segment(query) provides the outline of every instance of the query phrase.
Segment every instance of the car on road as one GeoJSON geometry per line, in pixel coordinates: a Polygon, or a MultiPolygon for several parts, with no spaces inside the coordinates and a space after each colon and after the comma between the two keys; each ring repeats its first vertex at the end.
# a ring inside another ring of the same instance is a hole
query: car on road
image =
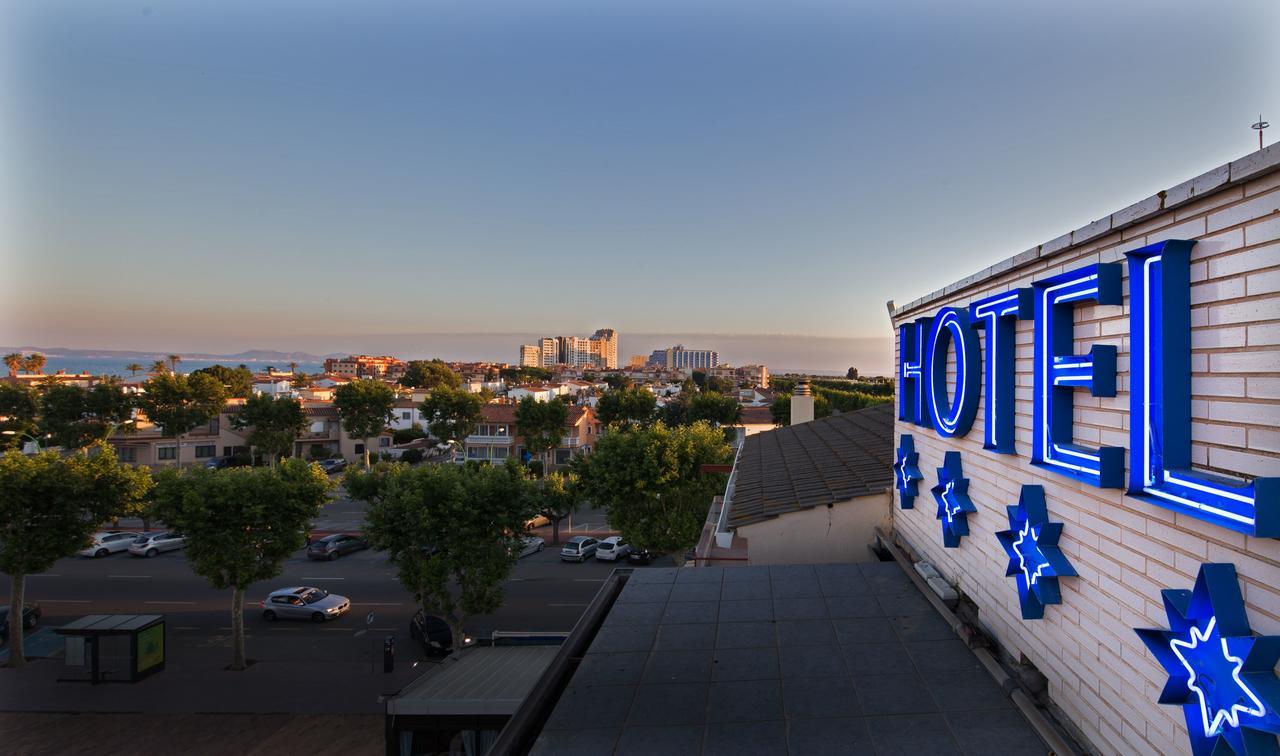
{"type": "Polygon", "coordinates": [[[562,561],[572,561],[583,562],[596,554],[599,541],[595,538],[587,536],[574,536],[562,546],[560,557],[562,561]]]}
{"type": "Polygon", "coordinates": [[[346,467],[348,463],[345,459],[339,458],[330,458],[318,461],[319,466],[327,473],[332,474],[340,471],[346,467]]]}
{"type": "Polygon", "coordinates": [[[644,549],[632,550],[628,553],[627,558],[628,563],[638,565],[649,565],[657,555],[653,554],[649,551],[644,549]]]}
{"type": "MultiPolygon", "coordinates": [[[[440,657],[451,653],[453,643],[451,630],[446,622],[438,616],[427,614],[420,608],[410,620],[409,631],[410,638],[417,641],[429,657],[440,657]]],[[[464,636],[463,647],[469,647],[477,643],[474,637],[464,636]]]]}
{"type": "Polygon", "coordinates": [[[76,552],[79,556],[95,558],[99,558],[128,550],[132,542],[140,535],[136,532],[124,531],[105,531],[94,534],[91,545],[76,552]]]}
{"type": "Polygon", "coordinates": [[[175,531],[164,531],[166,532],[140,534],[128,546],[129,553],[134,556],[152,558],[162,552],[181,549],[185,547],[185,536],[175,531]]]}
{"type": "Polygon", "coordinates": [[[595,556],[597,560],[606,561],[613,561],[625,558],[630,554],[631,549],[629,545],[622,541],[621,536],[611,536],[600,541],[595,556]]]}
{"type": "Polygon", "coordinates": [[[209,459],[204,462],[203,467],[207,469],[217,470],[226,468],[232,466],[233,458],[228,456],[226,457],[216,457],[209,459]]]}
{"type": "Polygon", "coordinates": [[[322,589],[308,586],[299,586],[279,589],[271,592],[261,604],[263,619],[270,622],[279,619],[299,619],[321,622],[339,617],[350,609],[350,601],[345,597],[330,593],[322,589]]]}
{"type": "Polygon", "coordinates": [[[311,541],[307,548],[307,555],[310,559],[319,560],[334,560],[344,555],[369,548],[368,542],[359,536],[343,533],[330,535],[311,541]]]}
{"type": "Polygon", "coordinates": [[[534,536],[525,536],[522,540],[521,549],[518,556],[520,558],[542,551],[545,546],[545,540],[540,537],[534,536]]]}
{"type": "MultiPolygon", "coordinates": [[[[22,624],[25,631],[35,627],[42,614],[40,606],[35,603],[27,603],[23,605],[22,624]]],[[[9,635],[9,626],[10,608],[7,603],[0,607],[0,645],[7,644],[9,635]]]]}

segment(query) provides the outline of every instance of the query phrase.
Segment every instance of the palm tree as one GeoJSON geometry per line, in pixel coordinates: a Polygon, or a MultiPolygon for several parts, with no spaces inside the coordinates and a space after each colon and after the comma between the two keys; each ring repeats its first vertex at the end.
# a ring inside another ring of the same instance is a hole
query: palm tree
{"type": "Polygon", "coordinates": [[[290,362],[289,365],[291,373],[297,373],[298,362],[290,362]]]}
{"type": "Polygon", "coordinates": [[[25,359],[25,367],[29,373],[41,373],[47,361],[45,355],[35,352],[25,359]]]}
{"type": "Polygon", "coordinates": [[[125,369],[130,371],[132,377],[136,376],[137,373],[143,370],[143,365],[136,363],[130,363],[124,367],[125,369]]]}
{"type": "Polygon", "coordinates": [[[171,354],[166,358],[170,364],[172,373],[177,373],[176,367],[178,363],[182,361],[182,356],[175,354],[171,354]]]}
{"type": "Polygon", "coordinates": [[[8,367],[10,376],[15,376],[22,368],[24,364],[24,358],[22,354],[18,352],[14,352],[5,355],[3,358],[4,364],[8,367]]]}
{"type": "Polygon", "coordinates": [[[156,374],[163,374],[169,372],[169,367],[167,362],[162,359],[157,359],[152,363],[150,372],[156,374]]]}

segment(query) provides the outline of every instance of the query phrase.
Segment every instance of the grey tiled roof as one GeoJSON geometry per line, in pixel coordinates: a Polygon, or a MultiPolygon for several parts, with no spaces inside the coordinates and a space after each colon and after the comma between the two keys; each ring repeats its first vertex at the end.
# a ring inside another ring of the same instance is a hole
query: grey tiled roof
{"type": "Polygon", "coordinates": [[[890,402],[858,411],[841,414],[750,436],[745,440],[737,462],[737,475],[730,501],[728,524],[733,527],[754,523],[793,511],[845,501],[854,497],[880,492],[892,484],[894,409],[890,402]]]}
{"type": "Polygon", "coordinates": [[[760,754],[988,754],[1044,756],[1048,749],[975,657],[894,562],[757,567],[641,568],[634,571],[545,722],[531,752],[534,756],[649,754],[702,756],[760,754]]]}

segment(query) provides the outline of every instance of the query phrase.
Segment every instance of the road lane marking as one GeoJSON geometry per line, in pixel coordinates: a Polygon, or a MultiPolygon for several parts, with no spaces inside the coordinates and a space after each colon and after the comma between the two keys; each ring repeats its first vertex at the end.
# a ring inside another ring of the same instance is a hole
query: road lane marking
{"type": "Polygon", "coordinates": [[[351,632],[351,628],[322,628],[323,631],[328,632],[351,632]]]}
{"type": "Polygon", "coordinates": [[[572,580],[575,582],[603,582],[607,579],[603,578],[594,579],[592,578],[576,578],[572,580]]]}
{"type": "Polygon", "coordinates": [[[79,600],[57,599],[40,599],[40,603],[63,603],[86,604],[92,603],[92,600],[79,600]]]}
{"type": "Polygon", "coordinates": [[[173,629],[180,631],[196,631],[200,629],[199,627],[191,626],[178,626],[173,629]]]}
{"type": "Polygon", "coordinates": [[[27,577],[32,578],[48,577],[51,578],[57,577],[61,577],[61,574],[55,574],[43,573],[41,574],[35,574],[27,575],[27,577]]]}
{"type": "Polygon", "coordinates": [[[587,603],[548,603],[547,606],[550,607],[585,607],[590,605],[587,603]]]}
{"type": "Polygon", "coordinates": [[[108,578],[127,579],[148,579],[152,577],[149,575],[109,575],[105,576],[108,578]]]}
{"type": "Polygon", "coordinates": [[[353,602],[351,606],[403,606],[404,602],[353,602]]]}
{"type": "Polygon", "coordinates": [[[528,579],[524,578],[509,578],[508,581],[511,582],[518,582],[525,581],[528,579]]]}
{"type": "Polygon", "coordinates": [[[345,580],[345,577],[301,577],[300,580],[309,581],[334,581],[345,580]]]}
{"type": "Polygon", "coordinates": [[[144,601],[143,604],[154,605],[169,605],[173,604],[182,605],[193,605],[197,603],[193,601],[181,601],[175,600],[173,601],[144,601]]]}
{"type": "Polygon", "coordinates": [[[301,628],[284,627],[273,627],[267,629],[270,631],[297,631],[301,628]]]}

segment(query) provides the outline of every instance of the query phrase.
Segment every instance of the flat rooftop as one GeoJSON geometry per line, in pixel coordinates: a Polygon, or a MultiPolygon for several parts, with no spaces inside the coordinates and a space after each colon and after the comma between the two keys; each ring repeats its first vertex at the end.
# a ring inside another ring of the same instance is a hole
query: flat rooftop
{"type": "Polygon", "coordinates": [[[534,646],[512,646],[476,647],[450,658],[438,668],[429,672],[403,689],[398,695],[387,702],[387,714],[393,715],[475,716],[484,715],[512,715],[559,651],[559,645],[538,645],[534,646]]]}
{"type": "Polygon", "coordinates": [[[858,564],[757,567],[637,568],[628,580],[538,736],[531,753],[540,755],[593,754],[733,755],[758,754],[1046,754],[1047,747],[973,655],[894,562],[858,564]]]}

